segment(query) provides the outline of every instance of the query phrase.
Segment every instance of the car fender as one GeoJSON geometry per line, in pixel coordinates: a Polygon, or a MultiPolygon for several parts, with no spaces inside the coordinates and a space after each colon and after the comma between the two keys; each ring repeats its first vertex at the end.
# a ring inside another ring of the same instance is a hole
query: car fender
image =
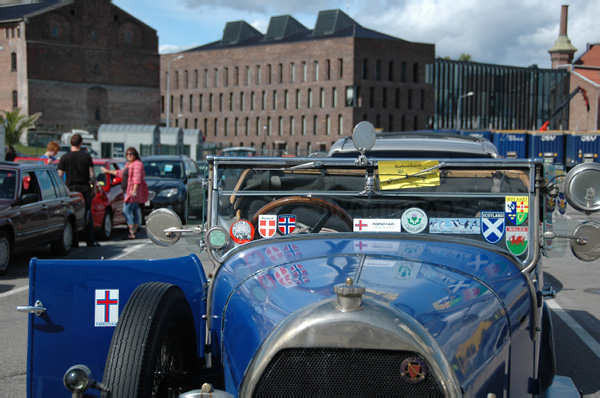
{"type": "MultiPolygon", "coordinates": [[[[76,364],[84,364],[89,367],[94,375],[99,378],[103,375],[107,355],[118,316],[136,287],[143,283],[157,281],[177,285],[184,293],[192,309],[199,342],[203,342],[204,332],[202,316],[205,311],[205,286],[207,281],[201,262],[195,254],[180,258],[159,260],[117,260],[113,261],[91,260],[41,260],[34,258],[30,261],[30,276],[29,307],[42,306],[45,310],[39,315],[29,314],[27,374],[27,389],[29,397],[44,397],[65,395],[63,376],[68,368],[76,364]]],[[[198,343],[198,356],[203,356],[204,344],[198,343]]]]}

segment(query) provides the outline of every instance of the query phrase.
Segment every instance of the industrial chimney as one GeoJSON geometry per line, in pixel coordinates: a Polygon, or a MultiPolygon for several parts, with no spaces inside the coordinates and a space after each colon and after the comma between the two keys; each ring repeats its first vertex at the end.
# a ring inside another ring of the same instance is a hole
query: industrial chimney
{"type": "Polygon", "coordinates": [[[574,54],[577,50],[572,44],[567,35],[568,9],[568,5],[562,5],[561,12],[559,35],[553,46],[549,51],[551,57],[552,69],[557,69],[560,65],[571,64],[573,60],[574,54]]]}

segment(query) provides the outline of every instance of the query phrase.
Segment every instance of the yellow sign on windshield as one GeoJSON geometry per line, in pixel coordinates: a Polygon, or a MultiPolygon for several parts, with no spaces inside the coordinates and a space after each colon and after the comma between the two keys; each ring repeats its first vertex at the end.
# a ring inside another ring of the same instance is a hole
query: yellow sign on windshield
{"type": "Polygon", "coordinates": [[[439,170],[439,161],[380,161],[378,165],[380,189],[383,190],[414,188],[436,186],[440,185],[439,170]]]}

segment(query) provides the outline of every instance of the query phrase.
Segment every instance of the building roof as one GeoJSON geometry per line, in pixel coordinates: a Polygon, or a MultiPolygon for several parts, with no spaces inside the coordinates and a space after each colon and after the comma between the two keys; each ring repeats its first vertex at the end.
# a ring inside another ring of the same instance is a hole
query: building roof
{"type": "Polygon", "coordinates": [[[590,44],[588,42],[586,50],[573,64],[577,67],[578,65],[593,66],[600,67],[600,43],[590,44]]]}
{"type": "Polygon", "coordinates": [[[41,1],[24,4],[16,4],[4,6],[0,6],[0,22],[4,22],[18,20],[22,19],[25,16],[34,13],[38,12],[52,6],[59,4],[62,0],[45,0],[41,1]]]}
{"type": "Polygon", "coordinates": [[[307,28],[289,15],[271,17],[267,33],[263,34],[244,21],[236,21],[227,23],[221,40],[187,50],[184,52],[190,52],[221,49],[235,47],[260,45],[278,43],[286,43],[300,41],[306,41],[326,38],[353,37],[400,41],[404,40],[369,29],[363,27],[339,9],[320,11],[315,26],[313,30],[307,28]]]}
{"type": "Polygon", "coordinates": [[[153,132],[159,127],[156,125],[139,125],[117,124],[102,124],[99,128],[99,133],[104,133],[127,132],[153,132]]]}

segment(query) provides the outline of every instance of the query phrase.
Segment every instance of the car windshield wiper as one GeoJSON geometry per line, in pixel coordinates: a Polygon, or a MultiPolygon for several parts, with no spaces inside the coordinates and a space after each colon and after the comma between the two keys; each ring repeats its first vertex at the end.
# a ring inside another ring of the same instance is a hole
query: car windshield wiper
{"type": "Polygon", "coordinates": [[[416,177],[420,177],[424,179],[426,178],[426,177],[422,175],[436,169],[440,169],[441,167],[445,166],[445,162],[443,162],[436,165],[419,171],[414,173],[387,180],[385,181],[388,182],[392,182],[409,178],[416,177]]]}

